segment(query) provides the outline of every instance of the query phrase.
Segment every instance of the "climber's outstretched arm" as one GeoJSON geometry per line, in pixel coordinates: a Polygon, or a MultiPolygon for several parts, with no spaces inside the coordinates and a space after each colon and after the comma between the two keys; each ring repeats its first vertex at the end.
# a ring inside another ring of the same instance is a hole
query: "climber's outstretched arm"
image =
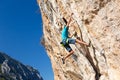
{"type": "Polygon", "coordinates": [[[73,12],[70,16],[70,18],[66,26],[69,27],[70,21],[71,23],[73,12]]]}

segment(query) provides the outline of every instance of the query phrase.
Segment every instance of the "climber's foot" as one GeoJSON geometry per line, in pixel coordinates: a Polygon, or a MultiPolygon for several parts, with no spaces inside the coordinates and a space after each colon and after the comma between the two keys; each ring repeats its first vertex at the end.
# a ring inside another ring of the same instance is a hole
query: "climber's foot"
{"type": "Polygon", "coordinates": [[[62,58],[62,63],[65,64],[65,60],[66,59],[62,58]]]}

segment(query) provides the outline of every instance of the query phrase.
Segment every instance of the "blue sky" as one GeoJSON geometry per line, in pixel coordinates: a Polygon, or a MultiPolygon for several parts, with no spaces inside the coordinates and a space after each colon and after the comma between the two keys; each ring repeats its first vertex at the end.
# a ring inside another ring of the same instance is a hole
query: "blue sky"
{"type": "Polygon", "coordinates": [[[36,0],[0,0],[0,51],[4,52],[13,58],[21,62],[26,65],[29,65],[35,68],[40,71],[41,76],[45,79],[43,80],[54,80],[53,75],[53,74],[50,61],[44,48],[40,43],[40,39],[42,35],[42,23],[41,16],[38,5],[36,0]]]}

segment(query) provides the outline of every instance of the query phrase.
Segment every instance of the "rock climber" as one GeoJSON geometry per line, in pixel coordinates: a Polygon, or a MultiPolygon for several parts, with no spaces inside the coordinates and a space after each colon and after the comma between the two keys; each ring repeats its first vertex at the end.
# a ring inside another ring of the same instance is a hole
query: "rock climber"
{"type": "Polygon", "coordinates": [[[69,53],[69,54],[62,58],[62,63],[65,64],[65,60],[74,53],[74,52],[70,46],[69,44],[73,44],[77,43],[81,44],[88,45],[88,44],[78,39],[73,39],[69,37],[68,38],[69,31],[68,33],[69,27],[71,25],[69,25],[71,21],[71,16],[72,18],[73,12],[70,16],[70,18],[67,23],[67,20],[66,22],[64,18],[64,20],[66,24],[65,26],[64,24],[64,28],[62,30],[61,35],[62,41],[59,43],[64,46],[69,53]]]}

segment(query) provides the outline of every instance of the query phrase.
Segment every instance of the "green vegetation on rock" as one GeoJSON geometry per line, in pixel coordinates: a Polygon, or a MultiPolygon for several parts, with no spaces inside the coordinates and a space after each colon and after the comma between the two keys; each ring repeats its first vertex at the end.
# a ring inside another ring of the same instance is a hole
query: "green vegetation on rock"
{"type": "Polygon", "coordinates": [[[0,78],[0,80],[6,80],[4,78],[0,78]]]}
{"type": "MultiPolygon", "coordinates": [[[[2,73],[1,67],[1,63],[0,66],[0,73],[2,73]]],[[[1,80],[1,79],[0,78],[0,80],[1,80]]]]}

